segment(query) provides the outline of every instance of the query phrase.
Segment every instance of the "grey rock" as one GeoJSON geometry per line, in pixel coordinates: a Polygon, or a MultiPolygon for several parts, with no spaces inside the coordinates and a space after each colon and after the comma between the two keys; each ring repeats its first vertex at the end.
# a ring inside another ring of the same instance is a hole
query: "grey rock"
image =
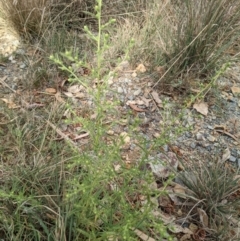
{"type": "Polygon", "coordinates": [[[204,140],[204,138],[202,134],[201,133],[197,133],[196,135],[196,139],[199,141],[204,140]]]}
{"type": "Polygon", "coordinates": [[[178,139],[177,137],[177,142],[183,142],[184,138],[185,137],[179,137],[178,139]]]}
{"type": "Polygon", "coordinates": [[[231,151],[231,155],[237,157],[238,155],[238,150],[236,149],[232,149],[231,151]]]}
{"type": "Polygon", "coordinates": [[[205,148],[208,149],[206,150],[210,152],[212,149],[213,148],[209,145],[205,146],[205,148]]]}
{"type": "Polygon", "coordinates": [[[23,55],[25,54],[25,50],[23,49],[18,49],[14,52],[16,52],[16,54],[23,55]]]}
{"type": "Polygon", "coordinates": [[[124,96],[120,96],[119,99],[121,102],[124,102],[125,100],[124,96]]]}
{"type": "Polygon", "coordinates": [[[145,118],[145,113],[143,112],[139,113],[138,112],[138,117],[142,119],[145,118]]]}
{"type": "Polygon", "coordinates": [[[12,83],[11,87],[13,90],[17,90],[18,87],[16,83],[12,83]]]}
{"type": "Polygon", "coordinates": [[[214,128],[213,126],[209,125],[206,127],[211,130],[215,129],[214,128]]]}
{"type": "Polygon", "coordinates": [[[137,147],[136,146],[133,142],[130,146],[130,149],[133,150],[137,147]]]}
{"type": "Polygon", "coordinates": [[[137,96],[141,93],[141,89],[140,88],[136,90],[133,92],[134,95],[137,96]]]}
{"type": "Polygon", "coordinates": [[[210,142],[214,142],[215,141],[215,137],[211,135],[210,134],[207,138],[210,142]]]}
{"type": "Polygon", "coordinates": [[[238,166],[240,169],[240,158],[238,158],[237,161],[238,166]]]}
{"type": "Polygon", "coordinates": [[[238,99],[234,97],[229,98],[229,101],[233,103],[230,104],[235,107],[237,102],[238,102],[238,99]]]}
{"type": "Polygon", "coordinates": [[[117,90],[117,92],[121,94],[121,93],[125,92],[124,91],[122,87],[118,87],[117,90]]]}
{"type": "Polygon", "coordinates": [[[164,145],[163,148],[164,151],[167,152],[169,148],[168,149],[168,145],[164,145]]]}
{"type": "Polygon", "coordinates": [[[125,78],[124,78],[123,82],[127,83],[131,83],[133,81],[131,79],[125,78]]]}
{"type": "Polygon", "coordinates": [[[133,95],[129,95],[128,94],[127,99],[131,101],[134,100],[135,97],[133,95]]]}
{"type": "Polygon", "coordinates": [[[232,162],[235,162],[237,158],[231,155],[228,160],[232,162]]]}
{"type": "Polygon", "coordinates": [[[193,118],[194,117],[189,116],[187,120],[189,124],[190,123],[194,123],[195,122],[193,118]]]}
{"type": "Polygon", "coordinates": [[[187,138],[191,138],[192,137],[192,133],[188,132],[186,132],[185,135],[187,138]]]}
{"type": "Polygon", "coordinates": [[[19,67],[22,69],[26,68],[26,64],[24,63],[22,63],[22,65],[21,63],[19,67]]]}
{"type": "Polygon", "coordinates": [[[236,107],[231,106],[233,107],[229,107],[229,109],[231,112],[235,112],[237,107],[237,104],[236,107]]]}
{"type": "Polygon", "coordinates": [[[196,148],[197,144],[194,142],[193,141],[190,145],[191,148],[194,149],[196,148]]]}
{"type": "Polygon", "coordinates": [[[14,56],[12,55],[10,56],[9,56],[8,60],[12,62],[14,60],[14,56]]]}

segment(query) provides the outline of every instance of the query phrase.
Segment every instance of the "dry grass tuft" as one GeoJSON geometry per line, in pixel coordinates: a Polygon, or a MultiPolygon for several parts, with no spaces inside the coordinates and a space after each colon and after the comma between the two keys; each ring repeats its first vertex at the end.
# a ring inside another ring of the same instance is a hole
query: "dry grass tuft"
{"type": "Polygon", "coordinates": [[[80,14],[81,11],[85,10],[86,4],[82,1],[76,0],[72,1],[66,0],[54,0],[56,1],[48,0],[43,1],[33,0],[21,1],[15,0],[17,1],[6,1],[2,2],[2,9],[4,9],[5,15],[10,26],[17,32],[26,39],[30,39],[38,37],[45,33],[46,30],[51,28],[55,24],[60,22],[57,21],[64,19],[70,23],[70,17],[74,19],[74,15],[80,14]]]}
{"type": "MultiPolygon", "coordinates": [[[[177,1],[166,0],[161,2],[152,0],[147,5],[140,16],[136,17],[130,16],[125,17],[115,32],[112,42],[109,54],[112,58],[120,53],[124,47],[129,43],[131,38],[134,38],[135,44],[129,54],[133,64],[144,62],[152,70],[157,67],[164,67],[165,71],[164,75],[158,75],[158,80],[166,83],[175,85],[175,77],[184,79],[184,73],[190,73],[198,76],[202,76],[216,69],[224,57],[226,62],[226,54],[234,45],[240,36],[240,2],[236,0],[226,1],[228,0],[197,0],[191,0],[177,1]]],[[[233,56],[229,59],[234,59],[233,56]]]]}
{"type": "Polygon", "coordinates": [[[179,177],[182,182],[189,190],[189,198],[193,204],[190,215],[192,216],[195,221],[207,231],[209,237],[214,237],[218,240],[237,240],[232,237],[235,235],[234,228],[234,223],[238,218],[240,206],[239,194],[240,192],[240,185],[238,173],[234,173],[224,165],[219,163],[215,163],[206,167],[206,164],[200,163],[192,163],[192,167],[185,172],[180,174],[179,177]],[[205,221],[207,216],[209,221],[204,223],[200,218],[204,218],[198,213],[198,207],[205,212],[205,221]]]}

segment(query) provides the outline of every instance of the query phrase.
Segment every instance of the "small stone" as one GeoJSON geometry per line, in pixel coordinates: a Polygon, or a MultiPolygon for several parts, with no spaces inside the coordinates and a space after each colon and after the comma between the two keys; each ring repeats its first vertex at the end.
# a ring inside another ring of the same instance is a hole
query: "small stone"
{"type": "Polygon", "coordinates": [[[163,148],[163,149],[166,153],[168,150],[168,145],[164,145],[163,148]]]}
{"type": "Polygon", "coordinates": [[[212,130],[214,129],[215,128],[210,125],[208,125],[207,128],[211,130],[212,130]]]}
{"type": "Polygon", "coordinates": [[[86,97],[84,93],[80,92],[81,93],[76,93],[75,96],[77,98],[82,99],[86,97]]]}
{"type": "Polygon", "coordinates": [[[240,167],[240,158],[238,158],[237,162],[239,169],[240,167]]]}
{"type": "Polygon", "coordinates": [[[61,124],[60,125],[61,131],[67,131],[68,127],[68,125],[64,123],[63,123],[61,124]]]}
{"type": "Polygon", "coordinates": [[[188,228],[194,233],[196,233],[198,229],[198,226],[192,223],[191,222],[188,228]]]}
{"type": "Polygon", "coordinates": [[[129,95],[128,94],[127,99],[131,101],[134,100],[134,96],[133,95],[129,95]]]}
{"type": "Polygon", "coordinates": [[[232,156],[233,156],[237,157],[238,155],[238,150],[236,149],[232,149],[231,152],[232,156]]]}
{"type": "Polygon", "coordinates": [[[194,149],[196,148],[196,143],[194,142],[193,141],[190,145],[191,148],[194,149]]]}
{"type": "Polygon", "coordinates": [[[143,112],[139,113],[138,112],[138,117],[142,119],[145,118],[145,113],[143,112]]]}
{"type": "Polygon", "coordinates": [[[127,61],[123,61],[118,65],[123,68],[123,70],[127,69],[129,66],[129,62],[127,61]]]}
{"type": "Polygon", "coordinates": [[[111,76],[108,80],[108,84],[111,85],[113,84],[113,76],[111,76]]]}
{"type": "Polygon", "coordinates": [[[192,116],[189,116],[187,119],[189,123],[194,123],[194,120],[192,116]]]}
{"type": "Polygon", "coordinates": [[[178,119],[174,122],[175,124],[176,125],[180,125],[180,121],[178,119]]]}
{"type": "Polygon", "coordinates": [[[228,95],[227,100],[231,102],[234,102],[234,97],[232,95],[228,95]]]}
{"type": "Polygon", "coordinates": [[[206,138],[211,142],[214,142],[216,140],[214,136],[210,135],[206,138]]]}
{"type": "Polygon", "coordinates": [[[119,101],[123,103],[125,100],[124,96],[120,96],[119,100],[121,100],[119,101]]]}
{"type": "Polygon", "coordinates": [[[179,161],[178,170],[180,171],[184,171],[185,169],[182,163],[180,162],[179,161]]]}
{"type": "Polygon", "coordinates": [[[192,136],[193,135],[189,132],[186,132],[185,135],[187,138],[191,138],[192,136]]]}
{"type": "Polygon", "coordinates": [[[154,132],[153,137],[158,138],[160,137],[160,134],[159,133],[155,133],[154,132]]]}
{"type": "Polygon", "coordinates": [[[211,152],[212,148],[209,144],[208,146],[204,147],[208,150],[207,151],[211,152]]]}
{"type": "Polygon", "coordinates": [[[109,135],[114,135],[114,131],[112,130],[110,130],[106,133],[109,135]]]}
{"type": "Polygon", "coordinates": [[[16,84],[12,83],[11,87],[13,90],[17,90],[18,86],[16,84]]]}
{"type": "Polygon", "coordinates": [[[132,73],[132,77],[137,77],[137,73],[135,71],[132,73]]]}
{"type": "Polygon", "coordinates": [[[26,64],[24,63],[19,66],[22,70],[23,69],[26,68],[26,64]]]}
{"type": "Polygon", "coordinates": [[[130,137],[129,137],[127,132],[123,132],[119,135],[122,136],[125,144],[130,142],[130,137]]]}
{"type": "Polygon", "coordinates": [[[197,133],[196,135],[196,139],[199,141],[203,140],[204,138],[202,134],[201,133],[197,133]]]}
{"type": "Polygon", "coordinates": [[[136,90],[136,92],[135,90],[133,94],[136,96],[137,96],[141,93],[141,89],[140,88],[136,90]]]}
{"type": "Polygon", "coordinates": [[[235,162],[236,161],[236,157],[235,157],[231,155],[228,160],[232,162],[235,162]]]}
{"type": "Polygon", "coordinates": [[[123,88],[122,87],[118,87],[117,92],[119,93],[123,93],[123,88]]]}
{"type": "Polygon", "coordinates": [[[180,137],[176,140],[179,142],[183,142],[184,138],[185,137],[180,137]]]}
{"type": "Polygon", "coordinates": [[[94,105],[93,104],[93,103],[90,99],[88,102],[87,100],[87,104],[89,107],[94,105]]]}
{"type": "Polygon", "coordinates": [[[126,78],[122,81],[125,83],[129,83],[127,84],[131,83],[131,79],[126,78]]]}
{"type": "Polygon", "coordinates": [[[136,145],[132,143],[130,146],[130,149],[133,150],[136,148],[136,145]]]}
{"type": "Polygon", "coordinates": [[[183,213],[181,209],[180,208],[177,212],[177,214],[180,218],[181,217],[183,213]]]}
{"type": "Polygon", "coordinates": [[[16,52],[16,54],[23,55],[25,54],[25,50],[23,49],[17,49],[16,52]]]}
{"type": "Polygon", "coordinates": [[[14,56],[12,55],[10,56],[9,56],[8,60],[11,61],[15,60],[14,59],[14,56]]]}

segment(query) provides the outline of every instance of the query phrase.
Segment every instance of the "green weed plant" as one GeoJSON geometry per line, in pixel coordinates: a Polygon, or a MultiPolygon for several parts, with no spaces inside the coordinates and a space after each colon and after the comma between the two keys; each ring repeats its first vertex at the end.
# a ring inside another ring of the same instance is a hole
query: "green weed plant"
{"type": "MultiPolygon", "coordinates": [[[[86,79],[77,76],[71,65],[66,66],[61,58],[65,58],[81,68],[87,64],[84,60],[79,60],[77,55],[73,55],[71,51],[67,51],[59,57],[58,55],[53,55],[49,58],[62,70],[69,74],[69,82],[82,84],[93,101],[93,107],[90,111],[94,118],[79,116],[70,105],[66,106],[74,118],[67,120],[67,123],[81,123],[83,129],[89,133],[89,143],[84,150],[70,144],[65,148],[69,151],[67,157],[63,159],[61,150],[51,153],[54,161],[41,163],[44,157],[48,159],[49,151],[54,147],[53,140],[48,138],[49,125],[35,144],[38,154],[26,158],[35,158],[35,165],[21,165],[9,170],[9,178],[5,180],[4,187],[0,192],[0,202],[2,207],[0,215],[1,222],[0,237],[9,240],[32,240],[36,241],[45,240],[53,241],[78,240],[139,240],[135,231],[139,230],[148,236],[160,240],[164,239],[172,240],[161,220],[153,214],[154,205],[151,200],[152,196],[158,197],[162,192],[150,189],[150,184],[156,181],[153,174],[144,167],[149,154],[145,145],[147,141],[141,137],[139,142],[140,150],[140,156],[129,167],[122,158],[122,150],[125,143],[124,136],[109,137],[108,133],[119,120],[109,122],[110,117],[117,114],[115,102],[108,103],[106,96],[108,88],[108,75],[102,75],[101,71],[104,66],[103,52],[109,47],[108,34],[104,30],[115,21],[113,19],[102,26],[101,17],[102,0],[96,0],[95,15],[99,25],[97,36],[85,26],[85,31],[96,47],[96,64],[91,76],[86,79]],[[93,80],[97,88],[91,87],[93,80]],[[154,229],[154,234],[150,231],[154,229]]],[[[26,126],[26,130],[20,128],[11,134],[17,138],[16,145],[21,147],[21,153],[25,147],[24,139],[29,132],[26,126]]],[[[164,138],[154,143],[151,150],[157,147],[159,143],[165,144],[164,138]]],[[[135,126],[130,128],[129,136],[137,134],[135,126]]],[[[134,125],[139,125],[137,121],[134,125]]]]}
{"type": "MultiPolygon", "coordinates": [[[[119,137],[108,142],[105,141],[108,132],[116,123],[106,124],[109,116],[116,114],[114,102],[109,104],[106,99],[106,92],[108,89],[107,78],[110,76],[102,76],[101,71],[104,66],[104,61],[103,57],[104,53],[109,47],[109,36],[104,30],[116,20],[111,19],[102,26],[101,19],[102,0],[96,0],[97,4],[95,8],[96,13],[95,15],[99,26],[97,35],[91,32],[87,26],[84,29],[91,40],[95,43],[96,49],[96,65],[91,77],[97,82],[97,87],[95,90],[90,87],[91,83],[80,79],[75,74],[71,67],[67,67],[59,58],[51,57],[54,62],[58,64],[61,69],[69,73],[71,77],[71,81],[81,83],[92,97],[95,107],[94,111],[96,118],[92,120],[76,116],[74,121],[82,123],[84,129],[90,133],[91,147],[83,152],[68,164],[69,171],[72,176],[66,183],[66,195],[64,198],[65,206],[72,210],[67,213],[68,224],[71,224],[71,236],[78,240],[137,240],[134,230],[139,229],[148,234],[151,227],[155,227],[159,237],[163,237],[171,239],[160,220],[157,220],[152,214],[152,205],[150,201],[143,205],[139,202],[131,199],[138,194],[138,189],[144,197],[149,201],[152,194],[147,185],[142,185],[143,181],[149,184],[155,180],[149,171],[142,171],[139,167],[144,160],[140,160],[129,169],[121,158],[121,148],[124,143],[123,137],[119,137]],[[119,164],[120,170],[115,169],[119,164]]],[[[78,66],[85,66],[84,62],[72,56],[71,52],[67,52],[62,56],[72,61],[78,66]]]]}

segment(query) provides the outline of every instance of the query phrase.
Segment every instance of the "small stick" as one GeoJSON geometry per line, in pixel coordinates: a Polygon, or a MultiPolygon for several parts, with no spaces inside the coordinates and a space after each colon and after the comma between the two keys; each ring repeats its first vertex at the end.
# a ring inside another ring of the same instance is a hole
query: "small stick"
{"type": "Polygon", "coordinates": [[[49,121],[47,120],[48,125],[50,125],[57,133],[58,134],[65,140],[71,144],[73,146],[79,151],[80,154],[81,152],[81,151],[75,142],[73,141],[65,134],[58,128],[53,124],[49,121]]]}
{"type": "Polygon", "coordinates": [[[222,133],[232,138],[237,142],[240,143],[239,141],[235,136],[228,132],[224,130],[219,130],[217,129],[214,131],[222,133]]]}
{"type": "Polygon", "coordinates": [[[4,77],[0,79],[0,81],[2,84],[4,86],[8,88],[15,93],[17,92],[9,86],[5,81],[7,78],[7,76],[4,76],[4,77]]]}

